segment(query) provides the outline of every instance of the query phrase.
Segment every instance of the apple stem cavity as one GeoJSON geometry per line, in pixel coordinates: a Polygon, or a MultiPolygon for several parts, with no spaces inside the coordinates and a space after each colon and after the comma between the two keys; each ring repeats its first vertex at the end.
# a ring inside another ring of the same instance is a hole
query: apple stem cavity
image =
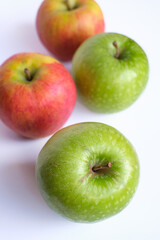
{"type": "Polygon", "coordinates": [[[93,172],[99,174],[107,174],[109,169],[112,167],[112,163],[110,162],[106,165],[104,165],[94,166],[92,169],[93,172]]]}
{"type": "Polygon", "coordinates": [[[115,40],[113,43],[113,45],[116,49],[116,54],[113,56],[118,59],[119,59],[121,53],[117,43],[115,40]]]}
{"type": "Polygon", "coordinates": [[[32,80],[32,76],[28,68],[26,68],[25,67],[24,72],[28,81],[31,81],[32,80]]]}
{"type": "Polygon", "coordinates": [[[66,2],[67,9],[70,11],[71,10],[76,8],[77,7],[76,4],[77,0],[65,0],[66,2]]]}

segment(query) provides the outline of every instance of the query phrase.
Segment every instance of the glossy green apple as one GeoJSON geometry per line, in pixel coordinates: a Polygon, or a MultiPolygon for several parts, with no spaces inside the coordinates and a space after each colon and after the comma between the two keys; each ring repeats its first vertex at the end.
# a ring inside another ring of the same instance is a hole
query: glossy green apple
{"type": "Polygon", "coordinates": [[[148,79],[149,71],[149,64],[145,53],[139,45],[134,41],[126,36],[114,33],[101,33],[89,39],[82,44],[76,52],[73,59],[72,73],[79,91],[79,95],[85,105],[92,110],[98,112],[116,112],[124,109],[131,105],[140,95],[145,87],[148,79]]]}
{"type": "Polygon", "coordinates": [[[122,134],[112,127],[101,123],[80,123],[63,129],[58,132],[48,141],[39,154],[36,170],[37,181],[41,194],[51,208],[55,210],[64,216],[74,221],[83,222],[92,222],[102,220],[118,213],[128,204],[136,189],[139,178],[139,165],[137,156],[132,146],[126,138],[122,134]]]}

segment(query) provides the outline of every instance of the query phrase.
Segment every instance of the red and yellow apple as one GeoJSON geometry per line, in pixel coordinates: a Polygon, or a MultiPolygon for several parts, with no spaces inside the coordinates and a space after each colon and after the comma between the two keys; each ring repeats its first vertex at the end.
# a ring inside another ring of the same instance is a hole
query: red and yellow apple
{"type": "Polygon", "coordinates": [[[44,0],[40,7],[38,12],[36,21],[37,31],[40,38],[45,47],[53,54],[62,61],[66,61],[71,60],[73,55],[76,50],[81,44],[83,42],[90,37],[99,33],[104,32],[105,24],[103,15],[101,10],[98,4],[93,0],[44,0]]]}
{"type": "Polygon", "coordinates": [[[53,133],[63,125],[71,114],[75,104],[76,98],[76,90],[74,82],[71,76],[62,64],[52,57],[36,53],[21,53],[13,56],[3,63],[0,68],[0,118],[5,124],[20,135],[30,138],[38,138],[47,136],[53,133]]]}

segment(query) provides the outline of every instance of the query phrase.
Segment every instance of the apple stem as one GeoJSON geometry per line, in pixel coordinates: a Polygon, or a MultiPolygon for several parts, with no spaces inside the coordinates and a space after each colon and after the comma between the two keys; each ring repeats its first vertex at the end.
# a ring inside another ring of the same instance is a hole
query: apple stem
{"type": "Polygon", "coordinates": [[[117,43],[115,40],[113,43],[113,45],[116,49],[116,54],[113,56],[118,59],[120,55],[120,53],[121,53],[117,43]]]}
{"type": "Polygon", "coordinates": [[[68,9],[69,10],[70,10],[74,9],[76,4],[76,0],[64,0],[66,1],[66,5],[68,9]]]}
{"type": "Polygon", "coordinates": [[[26,75],[27,80],[30,81],[32,80],[32,77],[30,72],[28,68],[26,68],[25,67],[24,72],[26,75]]]}
{"type": "Polygon", "coordinates": [[[112,167],[112,163],[110,161],[107,165],[108,168],[111,168],[112,167]]]}
{"type": "Polygon", "coordinates": [[[107,170],[111,168],[112,167],[112,163],[110,162],[106,165],[94,166],[92,169],[93,172],[96,173],[101,174],[105,174],[107,170]]]}

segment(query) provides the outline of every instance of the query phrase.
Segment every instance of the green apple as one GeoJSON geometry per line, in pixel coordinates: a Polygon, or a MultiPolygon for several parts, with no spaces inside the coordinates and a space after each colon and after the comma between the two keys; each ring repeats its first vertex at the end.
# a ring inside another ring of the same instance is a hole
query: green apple
{"type": "Polygon", "coordinates": [[[146,54],[136,42],[126,36],[114,33],[102,33],[90,38],[81,45],[76,52],[73,59],[72,71],[79,93],[79,95],[83,103],[90,109],[97,112],[109,113],[123,110],[129,106],[137,99],[144,89],[147,83],[149,72],[149,66],[146,54]]]}
{"type": "Polygon", "coordinates": [[[36,167],[36,175],[38,186],[43,197],[50,207],[58,212],[62,215],[74,221],[81,222],[92,222],[102,220],[118,213],[128,204],[134,193],[138,184],[139,176],[139,164],[136,153],[129,141],[119,132],[112,127],[101,123],[81,123],[64,128],[54,135],[53,135],[40,152],[36,167]]]}

